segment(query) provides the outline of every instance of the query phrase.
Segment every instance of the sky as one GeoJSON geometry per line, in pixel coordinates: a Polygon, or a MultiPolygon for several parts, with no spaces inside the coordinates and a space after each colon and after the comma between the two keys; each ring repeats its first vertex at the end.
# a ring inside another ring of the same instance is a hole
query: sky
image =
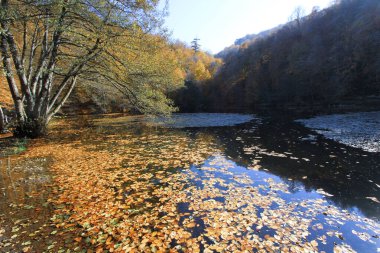
{"type": "Polygon", "coordinates": [[[196,37],[200,39],[201,48],[214,54],[233,44],[236,39],[243,37],[248,34],[255,34],[260,32],[277,26],[277,25],[286,23],[296,7],[300,6],[304,9],[306,14],[309,14],[314,6],[318,6],[322,9],[330,6],[331,0],[169,0],[169,15],[166,19],[166,26],[172,33],[172,38],[181,40],[189,44],[196,37]]]}

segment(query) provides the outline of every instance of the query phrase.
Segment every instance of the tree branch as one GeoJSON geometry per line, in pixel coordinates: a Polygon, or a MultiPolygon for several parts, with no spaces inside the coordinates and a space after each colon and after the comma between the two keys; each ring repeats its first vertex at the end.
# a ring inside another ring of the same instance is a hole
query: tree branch
{"type": "Polygon", "coordinates": [[[7,81],[11,92],[12,98],[14,102],[15,107],[18,120],[23,121],[24,121],[25,117],[24,105],[15,81],[14,78],[12,71],[11,61],[9,53],[9,47],[8,47],[6,39],[4,35],[0,35],[0,46],[2,55],[3,65],[5,72],[7,81]]]}
{"type": "MultiPolygon", "coordinates": [[[[3,20],[1,20],[1,27],[3,30],[3,37],[5,37],[9,46],[12,57],[16,70],[17,74],[18,74],[21,87],[23,94],[26,97],[29,110],[33,108],[34,104],[34,100],[32,96],[30,88],[28,85],[24,69],[24,66],[21,61],[17,47],[16,43],[13,36],[10,32],[8,24],[3,20]]],[[[8,1],[6,0],[2,0],[1,3],[1,7],[5,9],[5,10],[8,9],[8,1]]]]}
{"type": "Polygon", "coordinates": [[[51,107],[50,110],[48,112],[47,120],[50,121],[50,120],[61,108],[71,94],[76,84],[77,78],[77,76],[74,76],[71,81],[70,85],[65,95],[62,99],[53,110],[51,107]]]}

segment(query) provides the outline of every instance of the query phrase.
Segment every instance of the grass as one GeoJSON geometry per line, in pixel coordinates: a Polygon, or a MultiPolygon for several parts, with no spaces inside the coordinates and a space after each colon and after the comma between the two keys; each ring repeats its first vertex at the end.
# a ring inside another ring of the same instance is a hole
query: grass
{"type": "Polygon", "coordinates": [[[26,151],[27,149],[28,139],[24,138],[25,139],[16,139],[12,137],[1,138],[0,136],[0,157],[5,156],[16,155],[26,151]]]}

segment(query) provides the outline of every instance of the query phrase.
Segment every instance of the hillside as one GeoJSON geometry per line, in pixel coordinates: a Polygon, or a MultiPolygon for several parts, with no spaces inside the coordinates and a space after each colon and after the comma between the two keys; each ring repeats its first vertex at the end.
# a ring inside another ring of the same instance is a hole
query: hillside
{"type": "Polygon", "coordinates": [[[271,34],[259,38],[253,37],[253,41],[234,45],[234,50],[227,48],[225,52],[221,52],[218,56],[223,56],[225,63],[217,76],[207,86],[203,94],[207,99],[207,110],[212,111],[253,111],[263,108],[311,108],[316,111],[334,107],[346,107],[349,111],[352,104],[369,104],[369,107],[379,107],[380,83],[380,14],[380,2],[376,0],[343,0],[340,4],[334,5],[324,10],[316,11],[305,17],[290,22],[271,34]]]}
{"type": "Polygon", "coordinates": [[[248,34],[245,36],[241,38],[236,39],[233,45],[227,47],[223,50],[215,55],[215,57],[225,59],[238,51],[240,47],[245,46],[249,44],[251,44],[260,39],[263,39],[275,33],[283,27],[283,25],[280,25],[276,27],[268,30],[263,31],[257,34],[248,34]]]}

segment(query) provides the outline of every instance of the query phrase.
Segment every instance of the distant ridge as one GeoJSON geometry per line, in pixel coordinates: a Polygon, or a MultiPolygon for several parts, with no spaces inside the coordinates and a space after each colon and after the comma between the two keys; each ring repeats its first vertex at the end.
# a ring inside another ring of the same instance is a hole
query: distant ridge
{"type": "Polygon", "coordinates": [[[241,38],[235,40],[234,45],[241,45],[247,42],[253,42],[257,39],[264,38],[276,32],[281,29],[284,25],[279,25],[278,27],[272,28],[268,30],[263,31],[257,34],[249,34],[241,38]]]}
{"type": "Polygon", "coordinates": [[[231,53],[236,52],[240,46],[241,46],[246,43],[250,44],[255,42],[258,39],[262,39],[267,37],[280,30],[284,25],[282,24],[278,26],[261,32],[257,34],[248,34],[242,38],[236,39],[233,45],[227,47],[220,52],[215,55],[215,57],[220,58],[224,58],[231,53]]]}

